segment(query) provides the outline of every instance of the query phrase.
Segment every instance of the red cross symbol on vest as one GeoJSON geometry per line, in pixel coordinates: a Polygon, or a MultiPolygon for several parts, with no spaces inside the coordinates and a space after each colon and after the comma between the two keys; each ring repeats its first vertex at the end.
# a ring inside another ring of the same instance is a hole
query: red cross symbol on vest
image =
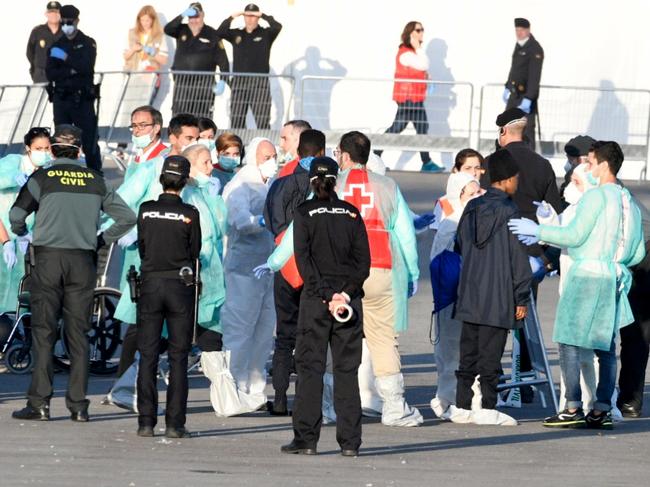
{"type": "Polygon", "coordinates": [[[356,184],[349,184],[346,190],[342,195],[344,200],[349,201],[353,201],[357,206],[363,219],[367,218],[369,216],[368,211],[373,209],[375,201],[374,193],[366,191],[366,186],[363,184],[356,184]]]}

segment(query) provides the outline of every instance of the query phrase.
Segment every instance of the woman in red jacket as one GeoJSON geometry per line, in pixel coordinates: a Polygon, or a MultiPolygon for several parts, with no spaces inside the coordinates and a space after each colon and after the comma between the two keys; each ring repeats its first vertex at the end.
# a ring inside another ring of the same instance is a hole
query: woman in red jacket
{"type": "MultiPolygon", "coordinates": [[[[417,134],[428,134],[429,125],[424,105],[428,84],[423,82],[413,83],[414,82],[395,81],[393,91],[393,100],[397,103],[398,107],[393,124],[387,129],[386,133],[400,133],[405,129],[409,122],[412,122],[417,134]]],[[[401,41],[396,58],[395,79],[410,79],[424,81],[428,79],[429,61],[422,47],[424,33],[424,29],[421,23],[415,21],[407,22],[401,35],[401,41]]],[[[424,151],[420,153],[422,164],[422,171],[437,172],[445,169],[431,161],[430,152],[424,151]]],[[[381,151],[375,151],[376,155],[381,155],[381,151]]]]}

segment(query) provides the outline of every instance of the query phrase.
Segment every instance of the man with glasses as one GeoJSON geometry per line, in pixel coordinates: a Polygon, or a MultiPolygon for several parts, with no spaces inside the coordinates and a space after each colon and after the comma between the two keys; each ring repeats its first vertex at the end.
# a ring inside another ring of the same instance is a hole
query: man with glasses
{"type": "Polygon", "coordinates": [[[218,35],[232,44],[233,50],[233,73],[259,73],[267,76],[235,76],[232,83],[231,116],[231,128],[245,128],[245,121],[249,106],[258,129],[270,129],[271,96],[268,76],[270,69],[269,62],[272,45],[282,29],[282,25],[271,16],[262,13],[257,5],[251,4],[246,5],[243,12],[236,13],[224,20],[217,30],[218,35]],[[245,28],[231,28],[231,22],[239,16],[244,16],[245,28]],[[269,28],[262,28],[259,24],[260,17],[269,24],[269,28]]]}
{"type": "Polygon", "coordinates": [[[47,20],[45,24],[38,25],[32,30],[27,44],[26,55],[30,65],[30,75],[34,83],[46,83],[48,80],[45,71],[47,59],[50,47],[62,36],[62,32],[60,28],[60,12],[61,4],[57,1],[51,1],[47,3],[45,15],[47,20]]]}
{"type": "Polygon", "coordinates": [[[78,29],[80,11],[72,5],[66,5],[60,8],[62,35],[50,48],[46,68],[46,73],[49,84],[48,91],[53,105],[54,125],[71,124],[81,129],[83,150],[87,166],[100,172],[102,165],[101,154],[97,141],[97,119],[94,104],[97,94],[94,83],[94,69],[96,57],[96,42],[78,29]]]}
{"type": "Polygon", "coordinates": [[[168,147],[161,140],[161,132],[163,124],[162,114],[152,106],[146,105],[136,108],[131,115],[131,124],[129,128],[132,134],[132,143],[137,152],[134,163],[128,166],[125,176],[125,180],[132,174],[133,170],[139,163],[151,160],[159,156],[168,147]]]}

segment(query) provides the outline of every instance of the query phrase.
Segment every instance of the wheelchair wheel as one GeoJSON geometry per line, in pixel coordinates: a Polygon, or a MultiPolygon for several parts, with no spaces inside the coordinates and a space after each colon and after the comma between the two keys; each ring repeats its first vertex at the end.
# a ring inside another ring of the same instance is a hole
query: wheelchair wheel
{"type": "MultiPolygon", "coordinates": [[[[110,288],[96,288],[94,294],[92,321],[92,327],[88,334],[89,342],[89,374],[102,376],[114,374],[117,370],[118,363],[111,361],[121,342],[121,321],[114,318],[114,313],[121,295],[118,290],[110,288]]],[[[59,367],[66,370],[70,369],[70,361],[68,355],[69,345],[64,325],[60,328],[62,340],[56,345],[54,360],[59,367]]]]}
{"type": "Polygon", "coordinates": [[[9,371],[19,375],[31,372],[33,364],[33,356],[32,352],[29,348],[25,348],[22,342],[17,341],[10,346],[5,354],[5,364],[9,371]]]}

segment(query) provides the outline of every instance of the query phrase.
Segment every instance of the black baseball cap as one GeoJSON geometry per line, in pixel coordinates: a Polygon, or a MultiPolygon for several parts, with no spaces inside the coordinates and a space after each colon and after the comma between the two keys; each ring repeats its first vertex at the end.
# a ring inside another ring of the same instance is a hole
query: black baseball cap
{"type": "Polygon", "coordinates": [[[332,158],[328,157],[317,157],[312,160],[310,167],[309,173],[309,177],[310,181],[318,177],[328,177],[335,178],[337,177],[339,168],[337,163],[332,158]]]}
{"type": "Polygon", "coordinates": [[[254,3],[250,3],[244,8],[244,12],[260,12],[260,11],[259,7],[255,4],[254,3]]]}
{"type": "Polygon", "coordinates": [[[78,19],[80,12],[75,6],[71,5],[65,5],[61,7],[60,8],[60,12],[61,18],[66,19],[70,19],[74,20],[78,19]]]}
{"type": "Polygon", "coordinates": [[[61,7],[61,4],[57,1],[51,1],[47,3],[46,10],[49,11],[60,11],[61,7]]]}
{"type": "Polygon", "coordinates": [[[166,158],[163,164],[161,174],[167,174],[174,175],[186,178],[188,178],[190,173],[190,163],[186,157],[177,155],[173,155],[166,158]]]}
{"type": "Polygon", "coordinates": [[[575,137],[568,141],[564,148],[566,154],[571,157],[575,157],[584,156],[588,154],[591,147],[596,141],[596,140],[589,136],[580,135],[575,137]]]}
{"type": "Polygon", "coordinates": [[[55,127],[55,131],[51,138],[51,143],[56,144],[67,144],[76,146],[80,147],[82,143],[82,131],[80,128],[70,124],[60,124],[55,127]]]}

